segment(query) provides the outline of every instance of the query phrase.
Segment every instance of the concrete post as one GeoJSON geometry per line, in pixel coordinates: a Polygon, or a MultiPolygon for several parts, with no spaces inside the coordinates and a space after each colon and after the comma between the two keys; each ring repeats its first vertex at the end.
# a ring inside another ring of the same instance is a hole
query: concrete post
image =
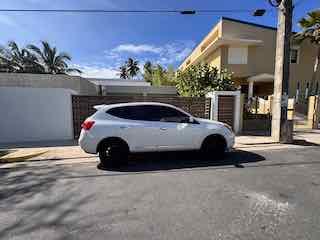
{"type": "Polygon", "coordinates": [[[313,129],[317,129],[318,128],[319,118],[320,113],[319,112],[320,109],[318,101],[318,96],[310,96],[308,102],[308,127],[313,129]]]}
{"type": "Polygon", "coordinates": [[[241,133],[243,129],[243,116],[244,110],[245,98],[245,94],[241,94],[240,97],[240,120],[239,129],[239,133],[241,133]]]}
{"type": "Polygon", "coordinates": [[[320,99],[319,95],[314,97],[316,98],[315,101],[315,110],[313,122],[313,129],[317,129],[319,128],[320,114],[320,99]]]}
{"type": "Polygon", "coordinates": [[[272,124],[272,136],[276,142],[277,141],[284,143],[288,143],[294,141],[291,137],[290,131],[294,131],[293,130],[287,120],[287,110],[288,98],[289,80],[290,58],[290,41],[292,25],[292,0],[282,0],[278,9],[278,18],[277,41],[276,49],[275,68],[274,91],[273,99],[272,124]]]}
{"type": "Polygon", "coordinates": [[[254,82],[253,81],[249,81],[248,94],[248,99],[251,99],[253,96],[253,88],[254,82]]]}

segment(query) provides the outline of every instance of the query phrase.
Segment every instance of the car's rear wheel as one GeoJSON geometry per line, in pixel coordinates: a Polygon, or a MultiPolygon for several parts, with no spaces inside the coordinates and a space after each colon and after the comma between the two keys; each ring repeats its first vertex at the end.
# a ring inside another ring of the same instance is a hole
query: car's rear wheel
{"type": "Polygon", "coordinates": [[[204,157],[209,158],[214,158],[218,157],[221,158],[224,156],[226,149],[226,142],[224,138],[222,136],[218,135],[214,135],[207,137],[204,141],[201,147],[201,151],[204,157]]]}
{"type": "Polygon", "coordinates": [[[101,164],[104,167],[116,167],[124,164],[127,163],[128,158],[129,150],[127,145],[121,141],[117,140],[109,140],[102,142],[99,147],[99,156],[101,164]]]}

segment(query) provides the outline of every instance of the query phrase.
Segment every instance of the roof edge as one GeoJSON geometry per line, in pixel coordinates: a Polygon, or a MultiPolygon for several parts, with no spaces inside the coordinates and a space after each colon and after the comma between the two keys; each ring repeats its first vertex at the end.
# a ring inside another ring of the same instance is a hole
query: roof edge
{"type": "Polygon", "coordinates": [[[272,30],[277,30],[277,28],[275,27],[273,27],[265,25],[255,23],[241,20],[236,19],[222,16],[221,19],[222,20],[226,20],[240,23],[253,26],[272,30]]]}

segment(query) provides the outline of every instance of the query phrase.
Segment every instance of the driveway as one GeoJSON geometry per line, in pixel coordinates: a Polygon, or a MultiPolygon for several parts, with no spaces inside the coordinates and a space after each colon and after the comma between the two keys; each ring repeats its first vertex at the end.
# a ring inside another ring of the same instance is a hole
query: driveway
{"type": "Polygon", "coordinates": [[[147,154],[134,156],[127,167],[115,170],[98,170],[96,160],[73,163],[52,164],[55,161],[29,162],[0,169],[0,239],[124,239],[291,239],[320,239],[320,147],[315,145],[274,148],[270,146],[259,147],[249,146],[228,154],[226,159],[213,161],[201,159],[194,153],[147,154]]]}

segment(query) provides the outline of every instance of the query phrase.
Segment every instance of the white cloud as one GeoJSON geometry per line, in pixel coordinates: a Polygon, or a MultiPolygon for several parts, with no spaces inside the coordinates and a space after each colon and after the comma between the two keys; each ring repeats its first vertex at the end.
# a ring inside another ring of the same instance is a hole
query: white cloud
{"type": "Polygon", "coordinates": [[[191,53],[192,49],[193,49],[194,43],[193,41],[188,41],[182,42],[176,42],[168,44],[167,44],[163,47],[163,51],[161,52],[160,57],[158,60],[158,63],[165,65],[178,63],[180,62],[191,53]]]}
{"type": "Polygon", "coordinates": [[[130,44],[125,44],[119,45],[115,48],[108,50],[104,51],[105,55],[105,61],[97,63],[92,63],[74,64],[72,67],[80,69],[83,73],[81,75],[82,77],[93,78],[119,78],[118,72],[119,74],[118,68],[123,64],[124,64],[128,57],[132,56],[139,61],[140,74],[143,74],[143,65],[146,61],[150,61],[155,64],[160,64],[164,66],[172,65],[177,66],[175,65],[179,63],[191,52],[194,45],[194,41],[177,41],[172,43],[161,45],[154,45],[142,44],[138,45],[130,44]]]}
{"type": "Polygon", "coordinates": [[[181,61],[191,53],[192,49],[193,48],[187,47],[183,49],[183,50],[176,54],[176,58],[175,56],[176,61],[181,61]]]}
{"type": "Polygon", "coordinates": [[[133,55],[137,60],[141,60],[146,61],[148,60],[152,62],[164,65],[175,64],[181,62],[192,50],[195,43],[192,41],[177,41],[162,45],[140,44],[131,44],[131,43],[119,45],[111,50],[105,51],[105,57],[110,60],[117,65],[121,65],[128,57],[133,55]]]}
{"type": "Polygon", "coordinates": [[[77,64],[72,66],[79,69],[83,72],[81,75],[82,77],[89,78],[118,78],[118,72],[117,70],[113,68],[87,65],[86,65],[77,64]]]}
{"type": "Polygon", "coordinates": [[[136,54],[149,52],[150,53],[154,53],[159,54],[162,50],[162,48],[154,46],[155,45],[142,44],[138,45],[132,44],[121,44],[112,50],[112,52],[130,52],[136,54]]]}

